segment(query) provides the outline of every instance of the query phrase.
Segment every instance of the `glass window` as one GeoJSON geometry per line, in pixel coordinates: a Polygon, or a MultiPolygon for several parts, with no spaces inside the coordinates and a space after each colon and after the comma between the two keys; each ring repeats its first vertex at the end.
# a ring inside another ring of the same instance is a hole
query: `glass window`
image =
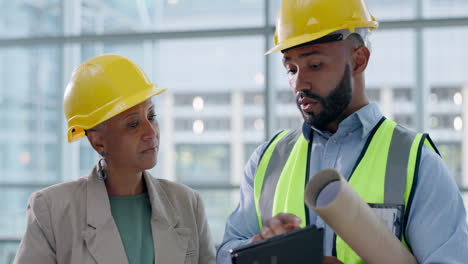
{"type": "Polygon", "coordinates": [[[247,105],[263,105],[264,103],[264,96],[263,92],[259,91],[257,92],[245,92],[244,95],[244,103],[247,105]]]}
{"type": "Polygon", "coordinates": [[[414,118],[412,115],[404,114],[397,114],[393,116],[393,120],[399,124],[405,127],[415,127],[414,118]]]}
{"type": "Polygon", "coordinates": [[[445,103],[452,104],[461,105],[463,96],[462,93],[463,92],[461,87],[455,87],[439,86],[435,86],[430,88],[431,92],[430,97],[431,102],[436,103],[440,102],[441,103],[445,103]]]}
{"type": "Polygon", "coordinates": [[[176,175],[177,181],[189,184],[196,184],[194,185],[205,184],[229,183],[231,174],[230,171],[230,150],[229,145],[225,144],[176,144],[176,151],[177,155],[176,164],[176,175]]]}
{"type": "Polygon", "coordinates": [[[160,31],[171,31],[201,29],[215,29],[237,27],[249,27],[258,26],[263,23],[263,0],[151,0],[136,1],[114,0],[100,0],[96,1],[82,1],[81,10],[82,31],[86,33],[93,33],[97,34],[123,32],[160,31]]]}
{"type": "Polygon", "coordinates": [[[216,118],[196,119],[197,120],[191,119],[186,119],[178,118],[174,120],[175,126],[176,131],[189,131],[189,132],[193,131],[196,133],[198,123],[203,124],[203,131],[207,132],[212,131],[216,132],[219,131],[230,131],[230,120],[225,118],[216,118]]]}
{"type": "MultiPolygon", "coordinates": [[[[429,88],[427,110],[431,116],[427,123],[431,137],[435,142],[441,152],[443,158],[457,182],[466,187],[468,186],[468,176],[462,171],[467,169],[461,164],[466,164],[467,156],[467,151],[463,149],[464,128],[466,124],[466,111],[464,107],[464,100],[467,94],[466,89],[468,82],[466,75],[465,67],[468,56],[465,51],[468,44],[468,27],[460,27],[456,28],[446,28],[428,29],[423,32],[424,44],[424,57],[425,81],[429,88]]],[[[463,1],[429,1],[432,3],[439,2],[445,2],[448,6],[450,2],[454,3],[463,1]]]]}
{"type": "Polygon", "coordinates": [[[414,47],[415,35],[413,31],[409,30],[378,30],[373,32],[370,38],[371,57],[366,72],[366,89],[372,94],[379,90],[378,95],[371,96],[370,99],[375,100],[380,106],[381,110],[385,116],[396,121],[401,121],[403,125],[413,129],[416,125],[412,117],[415,115],[415,105],[413,95],[416,86],[415,69],[415,56],[414,47]]]}
{"type": "Polygon", "coordinates": [[[463,184],[462,173],[462,153],[461,144],[458,142],[438,142],[437,147],[441,154],[441,155],[455,180],[460,186],[463,184]]]}
{"type": "Polygon", "coordinates": [[[264,122],[263,118],[259,117],[245,117],[244,120],[244,129],[250,131],[256,131],[260,132],[260,131],[264,130],[264,122]]]}
{"type": "Polygon", "coordinates": [[[269,3],[270,6],[268,11],[269,15],[269,21],[268,21],[270,25],[276,25],[278,12],[279,12],[279,8],[282,0],[270,0],[269,3]]]}
{"type": "Polygon", "coordinates": [[[0,203],[0,242],[0,263],[10,263],[13,257],[20,238],[24,232],[26,224],[26,211],[28,197],[41,186],[45,187],[61,181],[61,155],[60,142],[65,138],[62,134],[62,122],[63,110],[61,101],[62,95],[62,71],[61,50],[59,46],[50,45],[46,46],[16,47],[12,48],[0,48],[0,105],[0,200],[8,202],[0,203]],[[16,187],[7,187],[12,185],[16,187]]]}
{"type": "Polygon", "coordinates": [[[279,128],[285,129],[289,128],[292,129],[299,128],[302,126],[303,122],[303,120],[300,114],[297,109],[298,114],[297,112],[296,117],[293,116],[279,117],[276,119],[278,129],[279,128]]]}
{"type": "Polygon", "coordinates": [[[210,94],[208,93],[196,93],[178,94],[178,96],[174,98],[174,104],[178,106],[185,106],[194,107],[194,110],[203,110],[204,105],[225,105],[230,103],[231,99],[231,95],[228,91],[223,93],[210,94]]]}
{"type": "Polygon", "coordinates": [[[287,89],[289,90],[281,90],[277,92],[277,103],[284,104],[295,104],[296,99],[291,89],[287,89]]]}
{"type": "MultiPolygon", "coordinates": [[[[263,119],[263,105],[252,105],[244,98],[253,93],[260,93],[264,90],[263,47],[263,38],[259,36],[249,37],[204,38],[196,39],[162,40],[155,43],[155,74],[161,87],[169,88],[163,103],[164,107],[160,109],[162,143],[166,147],[162,152],[161,166],[169,166],[162,170],[165,177],[195,184],[223,183],[230,184],[232,178],[242,173],[244,153],[241,146],[247,141],[254,143],[263,141],[264,130],[247,130],[245,118],[263,119]],[[217,167],[222,160],[224,167],[217,167]],[[176,153],[176,157],[171,157],[172,153],[176,153]],[[168,164],[174,164],[172,168],[168,164]]],[[[256,125],[261,126],[261,120],[256,125]]]]}
{"type": "Polygon", "coordinates": [[[371,13],[376,19],[376,20],[380,22],[388,20],[400,20],[411,19],[415,18],[416,14],[415,4],[417,0],[366,0],[368,6],[371,13]]]}
{"type": "Polygon", "coordinates": [[[456,114],[444,113],[434,113],[431,117],[431,126],[430,126],[436,134],[440,133],[445,131],[439,131],[442,130],[447,130],[444,132],[450,131],[455,129],[455,124],[457,119],[458,119],[462,120],[460,116],[456,114]]]}
{"type": "Polygon", "coordinates": [[[394,91],[393,92],[393,99],[399,102],[412,102],[413,100],[413,96],[414,92],[413,89],[404,87],[395,87],[394,91]]]}
{"type": "Polygon", "coordinates": [[[381,90],[377,88],[368,86],[366,92],[367,96],[369,100],[374,102],[376,101],[380,101],[381,99],[381,90]]]}
{"type": "Polygon", "coordinates": [[[245,144],[244,147],[244,164],[246,164],[247,163],[251,156],[256,150],[259,146],[259,144],[245,144]]]}
{"type": "Polygon", "coordinates": [[[19,241],[0,240],[0,263],[13,263],[14,258],[16,254],[16,251],[19,245],[19,241]]]}
{"type": "Polygon", "coordinates": [[[26,211],[28,203],[28,199],[32,192],[38,188],[22,187],[21,188],[15,187],[0,187],[0,200],[9,202],[0,203],[0,237],[20,237],[25,230],[26,226],[26,211]]]}
{"type": "Polygon", "coordinates": [[[151,57],[151,48],[152,48],[151,43],[141,41],[137,42],[129,42],[98,42],[83,44],[81,47],[81,61],[77,64],[80,64],[86,60],[92,57],[104,54],[113,53],[121,55],[127,57],[143,68],[143,69],[148,76],[151,76],[151,66],[148,62],[148,57],[151,57]],[[150,54],[146,54],[146,52],[150,54]]]}
{"type": "MultiPolygon", "coordinates": [[[[286,70],[283,65],[283,56],[281,52],[276,52],[267,56],[270,56],[271,70],[271,85],[274,90],[277,91],[277,95],[283,95],[285,91],[290,91],[292,95],[292,91],[289,85],[288,76],[286,70]]],[[[267,40],[270,46],[273,46],[273,36],[270,36],[267,40]]]]}
{"type": "Polygon", "coordinates": [[[449,28],[442,28],[428,29],[424,31],[424,41],[425,45],[424,49],[424,53],[426,73],[426,78],[431,88],[443,87],[450,88],[459,88],[466,85],[468,81],[464,64],[468,59],[468,55],[465,51],[467,46],[468,40],[466,36],[468,33],[468,27],[451,27],[449,28]]]}
{"type": "Polygon", "coordinates": [[[79,162],[80,174],[78,175],[83,176],[88,175],[97,163],[100,158],[96,151],[92,148],[88,140],[87,139],[83,139],[78,142],[71,144],[79,144],[79,162]]]}
{"type": "Polygon", "coordinates": [[[233,211],[239,200],[239,192],[237,188],[233,188],[232,190],[227,189],[225,190],[217,190],[205,189],[199,191],[203,200],[205,206],[207,217],[209,220],[209,225],[211,232],[213,238],[216,246],[222,242],[227,216],[233,211]]]}
{"type": "Polygon", "coordinates": [[[425,17],[432,18],[442,18],[459,17],[468,16],[468,0],[422,0],[423,6],[423,13],[425,17]]]}
{"type": "Polygon", "coordinates": [[[29,37],[47,35],[60,35],[62,32],[62,1],[56,0],[30,1],[21,0],[16,1],[0,1],[0,39],[3,38],[29,37]]]}
{"type": "MultiPolygon", "coordinates": [[[[161,129],[161,143],[160,160],[156,169],[151,170],[154,175],[175,180],[175,168],[170,167],[174,145],[178,143],[203,140],[207,143],[239,144],[243,137],[232,140],[229,136],[229,132],[242,131],[242,126],[231,124],[240,124],[231,118],[232,113],[242,112],[243,104],[242,96],[244,92],[253,91],[261,91],[264,83],[259,78],[263,77],[262,56],[262,44],[260,37],[247,37],[243,38],[230,38],[164,41],[144,43],[111,43],[105,42],[82,45],[82,60],[103,53],[116,53],[124,55],[132,59],[143,68],[150,78],[160,86],[169,88],[168,92],[156,98],[156,103],[161,129]],[[243,49],[249,51],[242,56],[235,55],[232,50],[243,49]],[[249,61],[246,67],[236,66],[243,64],[239,61],[249,61]],[[227,65],[225,61],[232,61],[227,65]]],[[[88,173],[90,168],[97,160],[97,155],[85,141],[80,148],[80,167],[83,175],[88,173]]],[[[254,131],[261,136],[263,131],[254,131]]],[[[243,117],[235,115],[236,119],[243,117]]],[[[263,117],[260,112],[259,118],[263,117]]]]}
{"type": "Polygon", "coordinates": [[[0,181],[11,182],[43,182],[54,183],[60,180],[59,172],[61,167],[59,160],[61,155],[59,145],[62,138],[61,123],[63,112],[61,101],[62,96],[61,87],[61,53],[59,48],[54,46],[37,46],[39,47],[20,48],[22,47],[0,49],[2,76],[0,83],[2,88],[0,94],[0,118],[1,122],[0,143],[5,149],[0,168],[0,181]]]}
{"type": "Polygon", "coordinates": [[[184,92],[209,94],[213,96],[217,94],[223,94],[234,90],[245,91],[262,90],[264,83],[262,79],[264,75],[263,70],[263,38],[255,36],[256,37],[244,37],[208,38],[176,40],[163,40],[156,44],[157,63],[156,69],[159,82],[162,87],[168,87],[174,93],[184,92]]]}
{"type": "MultiPolygon", "coordinates": [[[[39,187],[35,188],[27,187],[4,187],[0,186],[0,200],[5,202],[0,203],[0,263],[12,263],[21,238],[26,228],[26,214],[28,199],[32,192],[36,191],[39,187]]],[[[35,175],[39,177],[41,175],[35,175]]]]}

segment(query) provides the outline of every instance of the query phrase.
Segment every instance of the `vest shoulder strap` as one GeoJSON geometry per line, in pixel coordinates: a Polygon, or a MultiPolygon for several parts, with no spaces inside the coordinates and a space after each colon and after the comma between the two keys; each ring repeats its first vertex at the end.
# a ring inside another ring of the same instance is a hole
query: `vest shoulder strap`
{"type": "Polygon", "coordinates": [[[266,154],[262,157],[262,162],[268,162],[264,173],[262,187],[260,192],[259,203],[258,203],[262,220],[263,219],[267,219],[272,217],[273,207],[273,203],[276,191],[277,184],[281,175],[281,173],[298,138],[302,133],[300,129],[295,129],[297,130],[286,131],[282,133],[276,144],[272,144],[267,148],[273,148],[271,152],[268,150],[265,151],[266,154]]]}

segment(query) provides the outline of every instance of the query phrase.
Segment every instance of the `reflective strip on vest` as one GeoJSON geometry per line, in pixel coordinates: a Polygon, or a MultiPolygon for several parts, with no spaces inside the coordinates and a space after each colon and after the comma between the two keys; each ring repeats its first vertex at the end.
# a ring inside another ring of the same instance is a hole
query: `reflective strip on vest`
{"type": "Polygon", "coordinates": [[[299,130],[289,131],[285,136],[280,139],[281,144],[278,144],[271,155],[270,160],[267,167],[265,175],[269,175],[264,180],[262,186],[259,202],[260,213],[263,219],[267,219],[271,218],[274,214],[273,209],[274,199],[276,194],[276,190],[281,174],[292,151],[297,140],[302,134],[299,130]]]}
{"type": "MultiPolygon", "coordinates": [[[[261,229],[263,224],[261,211],[265,212],[265,210],[261,210],[260,203],[260,195],[262,192],[265,174],[270,175],[265,173],[269,165],[273,150],[275,149],[278,142],[283,136],[287,134],[288,131],[283,131],[274,137],[262,155],[256,173],[254,181],[254,198],[256,210],[259,226],[261,229]],[[268,158],[262,158],[266,156],[268,158]]],[[[262,204],[263,207],[268,205],[262,204]]],[[[264,220],[269,218],[263,218],[264,220]]],[[[268,179],[265,181],[269,181],[268,179]]]]}
{"type": "Polygon", "coordinates": [[[401,126],[397,125],[394,129],[391,141],[387,162],[385,178],[384,199],[384,204],[405,204],[404,195],[406,188],[406,183],[408,168],[409,157],[412,144],[417,134],[401,126]]]}
{"type": "MultiPolygon", "coordinates": [[[[349,179],[349,183],[358,194],[368,203],[383,204],[403,204],[406,208],[412,187],[416,167],[419,162],[418,153],[426,140],[423,134],[412,132],[398,125],[393,121],[383,118],[373,130],[349,179]]],[[[262,226],[262,222],[281,212],[296,214],[302,221],[302,226],[306,225],[306,216],[308,212],[304,206],[304,189],[309,168],[308,159],[309,152],[308,147],[310,143],[303,137],[301,128],[293,131],[285,131],[277,136],[266,149],[262,157],[254,179],[254,195],[260,229],[262,226]]],[[[348,264],[363,263],[361,259],[337,235],[336,242],[336,249],[337,257],[343,262],[348,264]]],[[[402,243],[406,245],[403,235],[402,243]]]]}
{"type": "MultiPolygon", "coordinates": [[[[363,200],[372,204],[403,204],[405,209],[412,188],[415,168],[417,163],[416,159],[422,135],[415,133],[404,128],[389,120],[384,120],[377,129],[374,134],[369,137],[369,144],[358,161],[355,169],[348,180],[350,184],[363,200]],[[372,177],[368,177],[369,173],[372,173],[372,177]]],[[[338,236],[336,236],[335,247],[336,245],[336,255],[342,262],[351,264],[364,263],[358,255],[338,236]]],[[[402,237],[402,243],[406,246],[404,235],[402,237]]]]}

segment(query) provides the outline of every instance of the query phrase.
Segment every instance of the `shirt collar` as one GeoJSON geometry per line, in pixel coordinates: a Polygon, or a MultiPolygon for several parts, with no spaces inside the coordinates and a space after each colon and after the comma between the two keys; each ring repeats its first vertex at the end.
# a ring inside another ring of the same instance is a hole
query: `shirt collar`
{"type": "MultiPolygon", "coordinates": [[[[378,105],[375,103],[371,103],[356,111],[341,122],[336,133],[345,130],[350,132],[362,127],[362,133],[361,137],[363,138],[367,137],[372,130],[378,123],[382,118],[383,116],[379,109],[378,105]]],[[[322,131],[315,128],[303,122],[302,132],[306,140],[310,142],[313,130],[319,134],[328,138],[333,134],[327,131],[322,131]]]]}

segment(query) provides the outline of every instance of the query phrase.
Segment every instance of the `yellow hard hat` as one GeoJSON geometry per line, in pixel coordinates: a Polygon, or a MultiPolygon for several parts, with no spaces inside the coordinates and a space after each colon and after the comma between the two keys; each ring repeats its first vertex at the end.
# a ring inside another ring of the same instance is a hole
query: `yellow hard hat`
{"type": "Polygon", "coordinates": [[[107,54],[91,58],[84,62],[74,71],[65,91],[64,98],[64,111],[68,124],[68,143],[85,136],[85,130],[92,128],[118,114],[148,99],[165,91],[166,89],[158,88],[155,84],[151,83],[145,74],[137,65],[127,58],[119,55],[107,54]]]}
{"type": "Polygon", "coordinates": [[[266,53],[267,54],[286,49],[318,39],[338,30],[348,29],[352,34],[356,28],[367,27],[372,30],[378,27],[378,23],[370,13],[364,0],[283,0],[280,7],[277,19],[274,41],[275,46],[266,53]]]}

